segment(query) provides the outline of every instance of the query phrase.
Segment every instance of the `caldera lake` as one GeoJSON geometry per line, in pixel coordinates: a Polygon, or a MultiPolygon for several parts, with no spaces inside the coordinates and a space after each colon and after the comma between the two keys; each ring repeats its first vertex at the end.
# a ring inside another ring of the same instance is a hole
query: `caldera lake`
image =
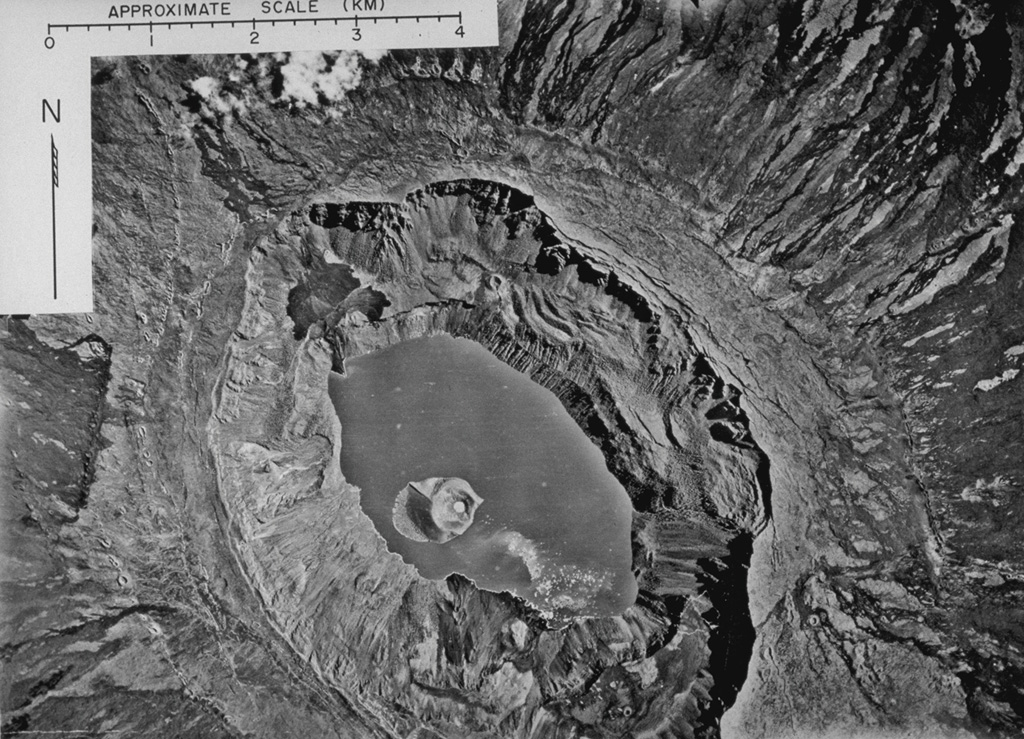
{"type": "Polygon", "coordinates": [[[557,626],[578,617],[619,615],[636,601],[637,586],[631,570],[631,503],[623,487],[609,471],[602,454],[551,392],[500,360],[480,344],[466,339],[440,335],[404,341],[383,350],[344,361],[345,375],[332,373],[328,388],[342,426],[341,468],[348,482],[360,488],[360,503],[391,551],[398,554],[424,577],[438,580],[457,572],[484,590],[510,592],[526,600],[557,626]],[[441,489],[445,484],[482,499],[477,505],[469,496],[451,504],[465,518],[473,506],[473,521],[451,540],[429,541],[402,534],[395,526],[396,499],[425,501],[425,485],[441,489]]]}

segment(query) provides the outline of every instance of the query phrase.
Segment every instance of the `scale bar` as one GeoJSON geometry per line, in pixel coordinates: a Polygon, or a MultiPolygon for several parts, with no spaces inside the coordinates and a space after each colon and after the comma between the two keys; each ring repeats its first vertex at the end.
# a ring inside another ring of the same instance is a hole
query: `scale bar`
{"type": "MultiPolygon", "coordinates": [[[[328,22],[351,22],[358,24],[360,17],[355,15],[347,16],[283,18],[204,20],[180,21],[144,21],[104,23],[47,23],[47,31],[50,35],[54,29],[69,30],[73,28],[103,28],[123,27],[130,28],[140,26],[146,27],[201,26],[248,24],[307,23],[328,22]]],[[[447,14],[423,14],[362,16],[363,21],[393,20],[397,22],[403,20],[437,19],[455,19],[462,23],[462,12],[447,14]]]]}

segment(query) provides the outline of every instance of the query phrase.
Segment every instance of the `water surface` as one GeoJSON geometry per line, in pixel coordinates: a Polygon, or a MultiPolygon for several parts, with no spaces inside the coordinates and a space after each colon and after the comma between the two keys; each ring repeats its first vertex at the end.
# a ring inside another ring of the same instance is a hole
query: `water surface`
{"type": "Polygon", "coordinates": [[[440,579],[456,571],[474,580],[479,587],[494,591],[508,590],[523,597],[558,621],[579,615],[617,615],[634,602],[637,589],[630,568],[631,505],[623,488],[607,469],[604,458],[551,392],[502,362],[476,342],[444,336],[412,340],[345,362],[346,376],[331,375],[330,392],[342,424],[342,468],[347,480],[361,489],[361,504],[391,549],[429,578],[440,579]],[[397,493],[409,482],[437,476],[464,478],[483,499],[473,524],[463,535],[443,544],[413,541],[401,535],[392,525],[392,509],[397,493]]]}

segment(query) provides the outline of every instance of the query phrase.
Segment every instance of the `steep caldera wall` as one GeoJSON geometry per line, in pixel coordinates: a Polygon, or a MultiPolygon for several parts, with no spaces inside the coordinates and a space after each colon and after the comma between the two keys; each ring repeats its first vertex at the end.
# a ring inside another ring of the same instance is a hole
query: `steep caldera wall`
{"type": "Polygon", "coordinates": [[[225,504],[237,524],[243,560],[271,614],[300,651],[325,668],[325,676],[362,704],[375,705],[383,695],[410,713],[409,725],[386,704],[375,710],[401,729],[425,722],[448,736],[500,724],[511,734],[544,736],[567,731],[654,730],[659,726],[684,733],[716,726],[745,677],[753,636],[745,591],[751,539],[764,528],[770,503],[768,460],[751,437],[737,389],[726,384],[688,338],[685,319],[665,306],[656,292],[632,284],[615,261],[596,257],[586,245],[567,238],[524,192],[498,183],[469,179],[435,183],[413,192],[399,203],[319,202],[295,212],[260,249],[268,254],[249,270],[247,305],[221,396],[214,445],[225,504]],[[553,391],[598,446],[634,501],[634,569],[642,589],[638,602],[620,618],[587,620],[553,632],[524,604],[506,595],[483,594],[457,576],[446,584],[423,582],[379,540],[337,468],[339,429],[327,422],[324,389],[328,367],[399,341],[439,332],[473,339],[553,391]],[[284,382],[291,397],[275,423],[259,387],[279,396],[284,382]],[[314,410],[322,431],[310,437],[308,415],[314,410]],[[308,478],[306,493],[296,493],[297,475],[308,478]]]}

